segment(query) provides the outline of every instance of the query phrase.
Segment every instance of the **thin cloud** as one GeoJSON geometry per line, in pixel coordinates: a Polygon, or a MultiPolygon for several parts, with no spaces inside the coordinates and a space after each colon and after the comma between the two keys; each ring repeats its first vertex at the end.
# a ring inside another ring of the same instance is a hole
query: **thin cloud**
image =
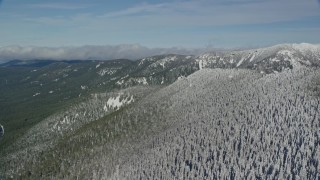
{"type": "Polygon", "coordinates": [[[66,17],[61,16],[58,16],[54,17],[46,17],[30,18],[26,18],[24,17],[23,19],[30,22],[34,22],[43,24],[54,25],[63,25],[67,23],[68,19],[64,18],[66,17]]]}
{"type": "MultiPolygon", "coordinates": [[[[74,14],[70,15],[65,15],[63,18],[59,17],[32,17],[27,19],[41,22],[45,24],[60,22],[60,25],[67,25],[72,23],[82,21],[83,27],[85,27],[93,23],[102,25],[106,23],[105,27],[118,27],[124,29],[139,27],[143,28],[155,24],[161,27],[167,28],[186,27],[212,26],[223,25],[260,24],[276,22],[290,21],[303,18],[320,15],[318,8],[313,6],[317,3],[314,1],[305,2],[300,0],[272,0],[268,1],[254,0],[228,0],[224,1],[220,0],[216,1],[202,0],[197,1],[175,1],[168,3],[150,4],[146,3],[142,4],[137,4],[131,7],[117,11],[102,13],[92,13],[84,18],[76,18],[74,14]],[[62,21],[66,19],[69,21],[62,21]],[[133,21],[135,24],[131,25],[133,21]]],[[[86,6],[80,5],[76,5],[54,4],[40,4],[39,7],[64,8],[80,8],[86,6]]]]}
{"type": "Polygon", "coordinates": [[[107,13],[99,17],[116,17],[127,16],[134,15],[142,13],[148,13],[157,12],[167,6],[167,4],[152,4],[154,5],[148,4],[142,4],[122,10],[118,11],[112,12],[107,13]]]}
{"type": "Polygon", "coordinates": [[[72,3],[74,4],[68,3],[43,3],[39,4],[33,4],[29,5],[30,8],[47,9],[56,9],[67,10],[71,10],[84,9],[89,7],[93,5],[89,4],[82,4],[76,3],[78,4],[72,3]]]}
{"type": "Polygon", "coordinates": [[[146,17],[150,19],[160,20],[160,22],[171,22],[176,21],[173,23],[184,24],[201,25],[205,24],[210,25],[246,24],[278,22],[294,20],[300,18],[319,15],[319,11],[313,7],[316,3],[314,1],[288,0],[271,0],[267,1],[259,0],[219,0],[215,1],[207,0],[200,0],[198,1],[174,1],[169,3],[149,4],[138,4],[129,8],[114,12],[111,12],[98,16],[103,18],[126,17],[134,15],[140,15],[140,17],[146,17]],[[308,11],[304,10],[308,9],[308,11]]]}

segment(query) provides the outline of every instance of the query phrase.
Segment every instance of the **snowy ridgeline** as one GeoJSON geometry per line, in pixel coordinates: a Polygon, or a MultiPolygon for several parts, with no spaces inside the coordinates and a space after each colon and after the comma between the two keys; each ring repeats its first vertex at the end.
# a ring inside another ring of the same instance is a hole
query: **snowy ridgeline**
{"type": "MultiPolygon", "coordinates": [[[[133,105],[111,116],[107,120],[95,121],[79,132],[66,137],[61,136],[62,140],[56,144],[36,160],[30,159],[26,162],[12,161],[10,166],[4,168],[7,176],[18,176],[36,178],[75,179],[218,179],[293,179],[315,179],[320,178],[320,99],[312,92],[315,79],[320,77],[320,71],[304,68],[293,69],[276,74],[262,75],[253,71],[245,70],[214,70],[204,69],[184,78],[165,88],[150,94],[133,105]],[[15,166],[22,164],[20,169],[15,166]]],[[[116,95],[110,102],[118,103],[116,95]]],[[[127,96],[126,101],[132,100],[127,96]]],[[[93,108],[90,113],[95,114],[93,108]]]]}
{"type": "Polygon", "coordinates": [[[291,69],[301,65],[310,66],[320,66],[320,45],[302,44],[281,44],[275,46],[264,48],[248,50],[241,51],[225,52],[217,52],[205,53],[197,57],[196,60],[199,64],[199,69],[204,68],[243,68],[257,70],[262,73],[268,73],[279,72],[289,68],[291,69]]]}

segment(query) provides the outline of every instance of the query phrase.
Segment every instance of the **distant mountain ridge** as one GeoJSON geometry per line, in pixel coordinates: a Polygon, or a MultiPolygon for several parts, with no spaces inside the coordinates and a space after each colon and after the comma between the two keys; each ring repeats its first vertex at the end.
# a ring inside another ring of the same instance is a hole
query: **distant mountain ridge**
{"type": "Polygon", "coordinates": [[[59,63],[73,64],[80,63],[88,63],[92,61],[88,60],[86,61],[78,60],[58,60],[60,61],[54,60],[11,60],[13,61],[6,62],[2,64],[0,64],[0,67],[36,67],[38,68],[47,66],[52,64],[59,63]]]}
{"type": "MultiPolygon", "coordinates": [[[[185,64],[186,60],[191,64],[198,66],[198,69],[203,68],[239,68],[259,70],[265,73],[269,73],[287,68],[293,68],[293,66],[301,65],[314,66],[320,66],[320,45],[316,45],[304,43],[300,44],[282,44],[264,48],[246,50],[228,51],[217,51],[204,53],[197,56],[179,55],[173,54],[152,56],[134,61],[135,62],[140,62],[135,66],[139,66],[146,62],[153,62],[152,67],[157,68],[156,66],[160,66],[165,69],[164,64],[170,64],[169,69],[173,64],[176,66],[180,64],[185,64]],[[159,61],[158,64],[154,62],[159,61]],[[177,58],[172,58],[173,57],[179,57],[177,58]]],[[[43,67],[51,64],[60,63],[72,64],[102,61],[103,60],[26,60],[13,60],[0,65],[0,67],[43,67]]]]}
{"type": "Polygon", "coordinates": [[[265,48],[256,49],[240,51],[222,52],[217,52],[205,53],[201,55],[197,58],[201,67],[214,68],[238,68],[258,70],[264,73],[269,73],[282,71],[284,69],[289,68],[291,69],[295,66],[303,65],[310,66],[320,66],[320,45],[316,45],[308,44],[302,43],[304,44],[283,44],[265,48]]]}

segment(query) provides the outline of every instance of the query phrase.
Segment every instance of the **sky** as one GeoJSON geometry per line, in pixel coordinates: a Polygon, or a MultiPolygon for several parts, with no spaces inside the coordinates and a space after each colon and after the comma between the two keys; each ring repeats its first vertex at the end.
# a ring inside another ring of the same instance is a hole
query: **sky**
{"type": "Polygon", "coordinates": [[[186,48],[190,49],[201,48],[236,48],[261,47],[283,43],[320,43],[320,0],[169,0],[70,0],[57,0],[53,1],[35,0],[0,0],[0,48],[16,46],[23,47],[63,47],[102,46],[106,47],[124,45],[131,45],[131,47],[153,48],[186,48]]]}

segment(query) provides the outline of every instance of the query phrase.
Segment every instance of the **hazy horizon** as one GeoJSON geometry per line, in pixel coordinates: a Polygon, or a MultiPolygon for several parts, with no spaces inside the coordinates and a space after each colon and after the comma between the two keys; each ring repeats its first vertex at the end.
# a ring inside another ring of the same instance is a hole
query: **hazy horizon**
{"type": "Polygon", "coordinates": [[[194,49],[210,47],[219,48],[262,47],[283,43],[320,43],[320,14],[319,1],[315,0],[302,1],[298,0],[272,0],[268,1],[256,0],[202,0],[198,1],[190,0],[177,0],[171,1],[167,0],[133,1],[128,0],[120,1],[82,0],[75,2],[70,0],[46,1],[35,0],[31,1],[3,0],[0,7],[0,22],[2,26],[0,30],[1,38],[0,46],[10,46],[14,45],[23,46],[57,47],[93,45],[97,46],[127,44],[140,44],[145,47],[154,48],[158,47],[162,48],[181,47],[194,49]]]}

